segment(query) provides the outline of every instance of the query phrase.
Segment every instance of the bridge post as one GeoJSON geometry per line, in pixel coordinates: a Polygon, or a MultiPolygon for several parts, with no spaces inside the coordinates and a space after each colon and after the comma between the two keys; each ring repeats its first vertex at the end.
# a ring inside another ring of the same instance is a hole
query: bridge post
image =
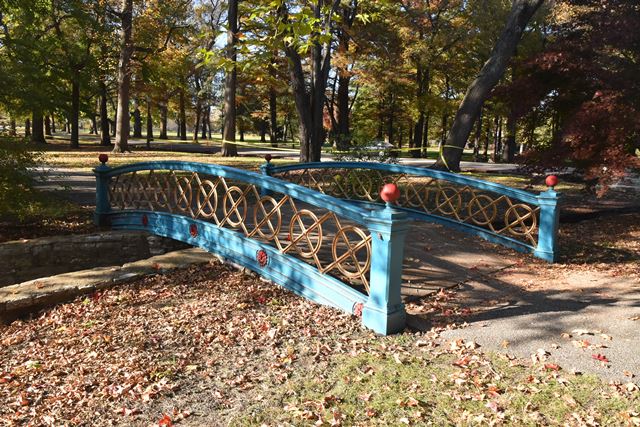
{"type": "MultiPolygon", "coordinates": [[[[266,162],[264,164],[260,165],[260,170],[263,175],[267,176],[271,176],[274,168],[273,164],[271,162],[272,157],[270,154],[266,154],[264,158],[266,162]]],[[[267,196],[271,193],[268,189],[261,188],[260,193],[261,197],[267,196]]]]}
{"type": "Polygon", "coordinates": [[[540,206],[540,221],[538,235],[538,243],[533,255],[550,262],[555,262],[557,255],[557,236],[559,225],[559,210],[558,203],[560,196],[554,189],[558,179],[554,176],[548,176],[546,182],[549,187],[547,191],[541,192],[537,198],[540,206]]]}
{"type": "MultiPolygon", "coordinates": [[[[406,321],[406,313],[401,298],[401,291],[404,244],[409,225],[407,213],[393,209],[388,202],[386,206],[383,210],[374,211],[367,219],[368,227],[371,233],[372,249],[371,256],[369,297],[362,310],[362,321],[364,325],[378,333],[385,335],[402,331],[405,327],[406,321]]],[[[386,198],[383,190],[383,198],[386,202],[393,201],[386,198]]]]}
{"type": "Polygon", "coordinates": [[[105,175],[111,168],[106,165],[108,159],[108,155],[103,153],[99,155],[100,165],[93,170],[96,177],[96,207],[94,215],[94,223],[99,226],[104,226],[109,225],[107,215],[111,210],[109,198],[109,191],[108,186],[110,178],[106,177],[105,175]]]}

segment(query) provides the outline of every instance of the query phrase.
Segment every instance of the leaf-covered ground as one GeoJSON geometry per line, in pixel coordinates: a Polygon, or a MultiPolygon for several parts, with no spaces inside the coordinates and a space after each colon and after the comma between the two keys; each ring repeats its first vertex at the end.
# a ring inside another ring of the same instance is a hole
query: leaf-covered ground
{"type": "MultiPolygon", "coordinates": [[[[633,383],[608,385],[595,378],[570,374],[541,355],[533,362],[484,353],[474,342],[441,339],[440,333],[457,325],[444,325],[427,332],[378,337],[361,328],[359,319],[310,303],[276,286],[218,264],[151,277],[56,307],[28,321],[19,321],[0,329],[0,425],[392,425],[459,424],[531,425],[548,424],[585,425],[640,425],[640,394],[633,383]]],[[[434,316],[448,309],[449,293],[441,292],[432,298],[434,316]]]]}

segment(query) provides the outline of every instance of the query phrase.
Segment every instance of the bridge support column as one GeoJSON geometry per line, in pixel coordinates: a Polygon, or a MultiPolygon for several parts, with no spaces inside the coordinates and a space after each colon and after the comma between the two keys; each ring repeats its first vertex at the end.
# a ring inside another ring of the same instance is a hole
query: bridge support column
{"type": "Polygon", "coordinates": [[[109,198],[109,187],[108,187],[110,178],[105,175],[111,168],[105,164],[107,163],[109,157],[105,154],[100,154],[99,159],[102,164],[95,168],[94,171],[96,178],[96,209],[94,215],[94,223],[99,226],[105,226],[109,225],[108,214],[111,210],[109,198]]]}
{"type": "Polygon", "coordinates": [[[559,209],[558,205],[559,197],[558,193],[551,187],[546,191],[539,194],[538,198],[540,209],[538,237],[538,243],[533,255],[550,262],[555,262],[557,255],[557,237],[559,225],[559,209]]]}
{"type": "Polygon", "coordinates": [[[389,205],[385,209],[372,212],[371,216],[367,218],[368,227],[371,233],[372,245],[370,275],[370,290],[368,299],[362,309],[362,321],[364,325],[378,333],[385,335],[402,331],[405,327],[406,321],[406,313],[401,298],[401,291],[404,242],[409,226],[406,213],[395,210],[389,205]]]}

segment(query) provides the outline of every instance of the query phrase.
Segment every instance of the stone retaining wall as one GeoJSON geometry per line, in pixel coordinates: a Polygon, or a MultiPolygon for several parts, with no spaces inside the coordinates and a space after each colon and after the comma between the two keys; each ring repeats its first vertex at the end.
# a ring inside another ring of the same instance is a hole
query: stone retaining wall
{"type": "Polygon", "coordinates": [[[95,267],[118,265],[190,247],[184,243],[140,232],[110,231],[95,234],[59,236],[7,242],[0,244],[0,287],[48,276],[95,267]]]}

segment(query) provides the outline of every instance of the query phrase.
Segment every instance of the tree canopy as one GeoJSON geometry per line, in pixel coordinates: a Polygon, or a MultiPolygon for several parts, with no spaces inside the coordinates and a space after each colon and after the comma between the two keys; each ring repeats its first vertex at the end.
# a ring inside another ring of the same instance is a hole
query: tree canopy
{"type": "Polygon", "coordinates": [[[229,3],[223,0],[0,0],[0,113],[15,132],[16,126],[40,144],[55,127],[69,131],[71,146],[78,146],[79,123],[88,123],[105,146],[115,142],[115,151],[127,151],[129,137],[142,137],[145,119],[147,140],[167,137],[170,128],[179,139],[202,139],[224,130],[227,156],[236,154],[229,142],[241,144],[246,133],[254,133],[270,144],[299,143],[301,161],[317,161],[323,149],[347,150],[385,139],[404,155],[425,156],[429,145],[441,147],[437,167],[457,171],[463,148],[473,147],[475,160],[518,161],[545,167],[573,166],[589,176],[611,178],[638,163],[638,71],[640,6],[632,0],[481,0],[315,0],[248,0],[229,3]]]}

